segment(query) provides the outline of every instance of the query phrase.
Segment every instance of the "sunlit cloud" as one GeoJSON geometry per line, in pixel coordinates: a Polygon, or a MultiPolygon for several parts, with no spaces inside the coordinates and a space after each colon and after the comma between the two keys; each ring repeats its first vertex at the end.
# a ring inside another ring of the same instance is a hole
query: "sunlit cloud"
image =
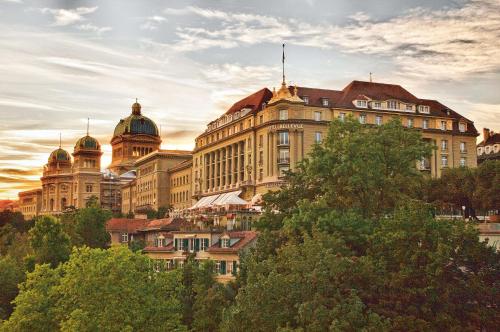
{"type": "Polygon", "coordinates": [[[73,9],[60,9],[44,8],[40,9],[42,13],[47,14],[51,14],[54,20],[52,24],[54,26],[65,26],[77,23],[86,19],[85,16],[94,12],[98,9],[97,5],[96,7],[80,7],[73,9]]]}

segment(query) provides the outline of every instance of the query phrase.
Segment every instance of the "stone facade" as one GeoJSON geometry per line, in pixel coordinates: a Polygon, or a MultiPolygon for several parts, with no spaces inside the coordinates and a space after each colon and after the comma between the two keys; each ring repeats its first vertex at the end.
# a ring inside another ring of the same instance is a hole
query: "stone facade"
{"type": "Polygon", "coordinates": [[[42,207],[42,189],[34,189],[32,190],[26,191],[19,193],[19,210],[23,215],[26,220],[30,220],[36,217],[40,214],[42,207]]]}
{"type": "Polygon", "coordinates": [[[254,196],[277,188],[281,185],[284,171],[291,169],[310,152],[315,143],[320,142],[327,134],[329,122],[334,119],[342,119],[351,116],[368,125],[378,125],[386,122],[395,117],[399,117],[404,126],[421,130],[423,137],[438,147],[430,159],[419,162],[417,166],[423,171],[434,177],[439,177],[443,168],[463,166],[476,167],[475,144],[477,133],[472,122],[436,101],[417,98],[399,86],[386,84],[354,81],[342,91],[282,86],[280,90],[272,93],[268,90],[264,89],[236,103],[220,118],[208,124],[207,130],[196,138],[193,156],[193,173],[192,190],[196,198],[237,190],[242,190],[241,197],[248,201],[254,196]]]}

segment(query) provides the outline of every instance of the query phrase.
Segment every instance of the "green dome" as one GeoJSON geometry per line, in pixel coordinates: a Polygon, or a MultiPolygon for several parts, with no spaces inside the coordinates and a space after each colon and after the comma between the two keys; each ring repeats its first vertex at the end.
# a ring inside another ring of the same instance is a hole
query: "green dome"
{"type": "Polygon", "coordinates": [[[63,162],[72,160],[70,158],[70,157],[69,153],[63,149],[59,148],[58,148],[51,153],[48,160],[49,164],[51,162],[63,162]]]}
{"type": "Polygon", "coordinates": [[[142,115],[141,114],[141,108],[140,104],[136,102],[132,106],[132,114],[126,118],[120,120],[120,121],[116,126],[114,132],[114,137],[125,134],[133,134],[131,135],[141,134],[155,136],[159,136],[158,129],[155,123],[150,119],[142,115]]]}
{"type": "Polygon", "coordinates": [[[76,143],[74,149],[77,150],[83,149],[88,150],[98,150],[100,149],[100,145],[98,141],[94,138],[90,136],[87,135],[79,139],[76,143]]]}

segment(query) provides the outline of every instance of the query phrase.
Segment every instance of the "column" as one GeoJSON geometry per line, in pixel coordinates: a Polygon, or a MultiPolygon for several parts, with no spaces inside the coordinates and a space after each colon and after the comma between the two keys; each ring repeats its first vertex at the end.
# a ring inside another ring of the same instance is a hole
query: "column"
{"type": "Polygon", "coordinates": [[[233,184],[235,184],[238,182],[239,174],[238,169],[239,157],[238,153],[239,153],[238,145],[236,142],[233,146],[234,153],[233,154],[233,184]]]}
{"type": "Polygon", "coordinates": [[[304,143],[303,136],[304,132],[303,131],[299,131],[298,134],[298,150],[299,160],[302,161],[304,157],[304,143]]]}
{"type": "Polygon", "coordinates": [[[226,155],[225,162],[225,184],[227,187],[230,183],[230,174],[229,176],[230,170],[229,166],[230,160],[230,146],[226,146],[225,149],[225,157],[226,155]]]}
{"type": "Polygon", "coordinates": [[[278,168],[277,163],[277,159],[279,155],[278,150],[279,134],[277,133],[276,132],[274,136],[273,134],[272,149],[273,153],[272,164],[272,171],[273,175],[276,174],[276,176],[279,176],[278,168]]]}
{"type": "Polygon", "coordinates": [[[293,170],[295,169],[296,158],[297,146],[297,132],[296,130],[288,132],[290,136],[289,138],[290,142],[289,143],[289,149],[290,165],[290,169],[293,170]]]}

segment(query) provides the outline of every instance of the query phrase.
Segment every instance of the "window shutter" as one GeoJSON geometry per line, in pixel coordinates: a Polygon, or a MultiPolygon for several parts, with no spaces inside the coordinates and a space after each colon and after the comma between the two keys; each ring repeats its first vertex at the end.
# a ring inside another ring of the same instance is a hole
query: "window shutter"
{"type": "Polygon", "coordinates": [[[226,273],[226,261],[222,261],[220,262],[221,264],[220,263],[221,268],[221,274],[225,275],[226,273]]]}
{"type": "Polygon", "coordinates": [[[183,239],[183,250],[188,250],[189,240],[187,239],[183,239]]]}
{"type": "Polygon", "coordinates": [[[200,249],[200,239],[196,238],[195,240],[194,247],[195,251],[199,251],[200,249]]]}
{"type": "Polygon", "coordinates": [[[232,268],[232,274],[235,275],[237,274],[237,261],[233,261],[232,264],[233,265],[232,268]]]}
{"type": "Polygon", "coordinates": [[[178,239],[175,239],[174,241],[174,245],[176,252],[178,249],[178,239]]]}
{"type": "Polygon", "coordinates": [[[208,249],[209,241],[209,239],[203,239],[203,240],[205,244],[205,250],[208,249]]]}

